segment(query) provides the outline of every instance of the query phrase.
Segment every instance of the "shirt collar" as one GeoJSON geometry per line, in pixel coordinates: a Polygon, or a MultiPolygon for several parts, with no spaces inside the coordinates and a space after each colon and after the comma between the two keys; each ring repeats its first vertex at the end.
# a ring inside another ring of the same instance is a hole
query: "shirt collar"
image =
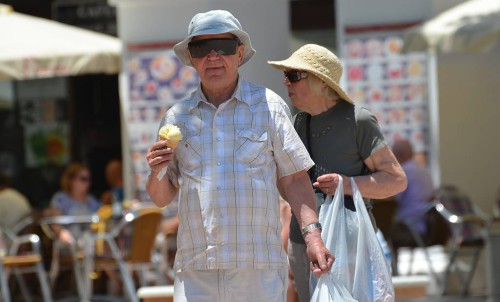
{"type": "MultiPolygon", "coordinates": [[[[252,109],[254,101],[252,99],[250,92],[250,84],[238,74],[238,83],[233,94],[228,100],[236,99],[236,101],[240,101],[245,103],[252,109]]],[[[201,86],[201,82],[199,82],[197,90],[192,93],[191,103],[189,107],[189,111],[199,106],[201,102],[209,103],[202,91],[201,86]]]]}

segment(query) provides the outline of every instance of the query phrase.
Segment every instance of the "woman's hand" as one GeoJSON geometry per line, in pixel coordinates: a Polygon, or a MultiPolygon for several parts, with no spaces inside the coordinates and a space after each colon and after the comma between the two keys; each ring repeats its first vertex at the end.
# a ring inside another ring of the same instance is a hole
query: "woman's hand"
{"type": "Polygon", "coordinates": [[[72,235],[69,231],[65,229],[61,229],[61,230],[59,233],[58,237],[61,242],[67,246],[70,246],[74,244],[74,239],[72,235]]]}
{"type": "Polygon", "coordinates": [[[316,182],[313,183],[313,186],[322,190],[325,194],[330,195],[334,195],[335,192],[339,183],[339,177],[345,177],[339,174],[333,173],[331,174],[325,174],[318,177],[316,182]]]}

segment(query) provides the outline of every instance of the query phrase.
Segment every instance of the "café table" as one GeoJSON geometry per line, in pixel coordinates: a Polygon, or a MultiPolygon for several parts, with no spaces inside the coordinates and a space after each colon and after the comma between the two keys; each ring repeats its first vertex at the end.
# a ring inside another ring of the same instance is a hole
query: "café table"
{"type": "MultiPolygon", "coordinates": [[[[68,247],[72,260],[78,294],[80,301],[87,302],[92,300],[92,283],[93,279],[90,277],[93,272],[93,267],[96,250],[96,244],[101,240],[105,241],[110,248],[110,254],[117,264],[121,273],[130,301],[134,302],[138,301],[133,282],[126,265],[123,260],[118,247],[107,232],[97,232],[96,227],[102,221],[98,214],[92,215],[63,215],[44,218],[40,220],[39,224],[48,237],[55,240],[56,244],[61,245],[51,226],[58,225],[69,229],[73,225],[79,225],[84,232],[78,237],[76,243],[68,247]],[[78,258],[79,253],[83,253],[83,261],[78,258]]],[[[57,274],[59,264],[58,254],[52,256],[51,272],[49,274],[49,278],[53,283],[57,274]]],[[[121,219],[120,217],[114,217],[115,221],[121,219]]]]}

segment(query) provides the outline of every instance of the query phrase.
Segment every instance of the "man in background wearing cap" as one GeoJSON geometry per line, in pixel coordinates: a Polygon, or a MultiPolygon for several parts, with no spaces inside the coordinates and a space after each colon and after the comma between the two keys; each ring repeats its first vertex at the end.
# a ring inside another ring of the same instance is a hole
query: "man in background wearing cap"
{"type": "MultiPolygon", "coordinates": [[[[342,69],[341,61],[331,52],[320,45],[308,44],[301,47],[287,59],[282,61],[272,61],[268,63],[285,73],[285,85],[292,103],[301,111],[296,117],[294,126],[316,164],[309,172],[309,176],[315,188],[318,206],[324,202],[325,196],[334,194],[340,177],[343,177],[344,205],[348,210],[355,210],[352,198],[351,182],[345,177],[353,177],[365,201],[374,225],[369,198],[381,199],[393,196],[406,188],[406,176],[385,140],[381,132],[376,119],[368,110],[355,104],[339,85],[342,69]]],[[[313,284],[309,284],[310,277],[305,243],[300,233],[297,217],[292,216],[290,228],[290,239],[288,251],[290,264],[294,277],[294,282],[301,301],[309,301],[313,284]]]]}
{"type": "Polygon", "coordinates": [[[238,73],[238,67],[247,62],[255,53],[247,33],[243,31],[238,20],[227,11],[217,10],[195,15],[189,25],[187,38],[173,47],[181,62],[194,67],[202,79],[199,88],[186,100],[175,105],[167,112],[160,125],[175,124],[181,129],[183,139],[174,151],[163,141],[156,142],[149,148],[146,158],[151,169],[147,184],[148,191],[153,201],[160,207],[167,205],[179,192],[179,214],[178,247],[174,268],[176,272],[174,301],[286,301],[287,260],[281,239],[279,189],[286,196],[300,223],[311,264],[311,270],[317,275],[328,272],[335,258],[324,246],[321,237],[313,191],[306,171],[314,164],[292,125],[288,107],[278,95],[268,89],[246,81],[238,73]],[[166,177],[160,177],[160,171],[167,167],[166,177]]]}

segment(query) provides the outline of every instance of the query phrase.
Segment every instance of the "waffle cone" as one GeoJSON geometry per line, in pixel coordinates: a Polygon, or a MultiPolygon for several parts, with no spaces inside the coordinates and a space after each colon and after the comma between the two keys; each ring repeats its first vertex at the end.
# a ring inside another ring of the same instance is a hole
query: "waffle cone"
{"type": "Polygon", "coordinates": [[[175,149],[178,147],[179,141],[177,140],[168,140],[167,138],[167,146],[172,149],[174,150],[175,149]]]}

